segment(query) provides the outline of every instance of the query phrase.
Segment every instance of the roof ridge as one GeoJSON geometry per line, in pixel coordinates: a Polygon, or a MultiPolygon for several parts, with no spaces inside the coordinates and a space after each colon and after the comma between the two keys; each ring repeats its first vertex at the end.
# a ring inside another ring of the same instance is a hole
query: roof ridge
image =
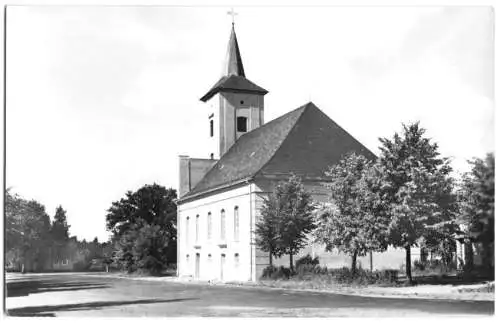
{"type": "MultiPolygon", "coordinates": [[[[247,136],[258,130],[263,128],[264,127],[268,128],[267,127],[271,126],[271,124],[274,124],[288,117],[298,110],[303,109],[305,110],[306,106],[307,105],[303,105],[293,110],[288,112],[283,115],[279,116],[276,118],[266,123],[259,127],[254,129],[251,131],[244,134],[239,137],[242,138],[245,136],[247,136]]],[[[298,117],[296,123],[300,117],[300,116],[298,117]]],[[[296,126],[294,125],[291,129],[292,129],[296,126]]],[[[302,115],[303,111],[299,114],[302,115]]]]}
{"type": "MultiPolygon", "coordinates": [[[[305,109],[306,104],[291,111],[272,120],[257,128],[253,129],[253,130],[242,135],[236,140],[239,141],[245,137],[247,137],[258,130],[263,130],[261,129],[265,127],[267,128],[273,125],[289,116],[298,110],[302,109],[306,110],[305,109]]],[[[222,157],[220,157],[218,161],[207,171],[207,175],[212,169],[216,168],[219,163],[222,163],[222,157]]],[[[289,132],[287,132],[287,136],[290,133],[291,129],[293,129],[303,113],[301,111],[300,115],[295,122],[294,126],[290,128],[289,132]]],[[[279,145],[277,149],[274,151],[269,160],[271,160],[274,155],[281,145],[279,145]]],[[[231,149],[235,147],[234,143],[224,155],[226,155],[231,149]]],[[[261,170],[259,169],[256,173],[257,173],[261,170]]],[[[196,189],[196,187],[192,189],[196,189]]],[[[286,137],[285,135],[284,140],[286,137]]]]}
{"type": "MultiPolygon", "coordinates": [[[[209,173],[213,172],[218,168],[225,163],[224,157],[232,154],[234,150],[238,149],[238,144],[248,139],[253,135],[260,133],[260,132],[273,127],[292,115],[299,113],[299,116],[295,120],[289,131],[283,134],[280,144],[274,149],[269,158],[264,164],[265,166],[268,161],[272,159],[275,153],[276,153],[283,142],[287,137],[292,129],[293,129],[303,113],[306,109],[308,105],[306,104],[295,109],[283,115],[278,117],[251,131],[242,135],[216,163],[206,172],[204,176],[193,189],[184,196],[184,198],[191,196],[190,193],[196,193],[198,187],[203,185],[203,182],[209,173]],[[304,111],[297,112],[302,109],[304,111]]],[[[248,175],[252,177],[259,173],[262,168],[260,168],[248,175]]]]}
{"type": "Polygon", "coordinates": [[[241,136],[204,176],[192,190],[182,197],[180,201],[186,201],[221,188],[243,183],[245,181],[256,181],[260,178],[277,179],[293,172],[302,177],[316,181],[321,180],[327,167],[339,161],[343,155],[350,151],[355,151],[368,157],[375,156],[372,152],[330,118],[311,102],[309,102],[241,136]]]}
{"type": "Polygon", "coordinates": [[[286,135],[281,142],[275,149],[268,160],[254,173],[254,176],[260,173],[273,159],[278,151],[286,140],[288,136],[297,126],[305,111],[309,108],[311,104],[314,106],[315,105],[311,102],[308,103],[295,109],[290,112],[285,114],[278,118],[277,119],[284,117],[297,111],[302,109],[298,117],[295,121],[293,125],[289,130],[286,135]]]}

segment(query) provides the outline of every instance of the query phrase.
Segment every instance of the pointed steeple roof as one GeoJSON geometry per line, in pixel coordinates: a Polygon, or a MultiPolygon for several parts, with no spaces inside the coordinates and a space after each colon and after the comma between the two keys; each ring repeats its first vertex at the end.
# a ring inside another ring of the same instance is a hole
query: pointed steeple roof
{"type": "Polygon", "coordinates": [[[240,51],[233,23],[224,64],[223,74],[221,78],[200,100],[206,102],[216,94],[221,91],[248,93],[253,93],[265,95],[268,91],[260,87],[246,78],[240,51]]]}
{"type": "Polygon", "coordinates": [[[233,23],[227,50],[226,59],[224,67],[223,76],[229,76],[233,75],[245,77],[244,69],[236,35],[234,27],[234,23],[233,23]]]}

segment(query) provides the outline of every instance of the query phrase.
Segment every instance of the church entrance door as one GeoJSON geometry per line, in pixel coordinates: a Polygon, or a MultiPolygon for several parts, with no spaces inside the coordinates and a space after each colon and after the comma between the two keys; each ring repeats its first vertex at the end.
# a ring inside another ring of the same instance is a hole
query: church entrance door
{"type": "Polygon", "coordinates": [[[224,274],[225,260],[225,256],[226,258],[225,254],[221,254],[221,266],[220,271],[221,269],[220,276],[220,280],[223,281],[224,279],[224,274]]]}
{"type": "Polygon", "coordinates": [[[198,253],[196,254],[195,265],[195,278],[198,279],[199,279],[200,273],[200,254],[198,253]]]}

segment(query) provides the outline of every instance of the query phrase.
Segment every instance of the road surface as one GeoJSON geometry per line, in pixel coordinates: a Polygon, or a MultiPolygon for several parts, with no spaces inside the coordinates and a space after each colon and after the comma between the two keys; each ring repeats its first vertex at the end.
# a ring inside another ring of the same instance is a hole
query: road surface
{"type": "Polygon", "coordinates": [[[466,301],[382,298],[353,296],[329,293],[288,291],[280,289],[197,284],[162,281],[149,281],[104,277],[98,274],[88,275],[64,273],[66,274],[7,274],[7,294],[6,307],[9,316],[64,316],[79,317],[92,316],[107,317],[118,316],[122,317],[133,316],[167,317],[218,316],[231,317],[235,316],[252,317],[287,316],[325,317],[348,316],[432,316],[491,315],[494,311],[494,303],[489,301],[466,301]]]}

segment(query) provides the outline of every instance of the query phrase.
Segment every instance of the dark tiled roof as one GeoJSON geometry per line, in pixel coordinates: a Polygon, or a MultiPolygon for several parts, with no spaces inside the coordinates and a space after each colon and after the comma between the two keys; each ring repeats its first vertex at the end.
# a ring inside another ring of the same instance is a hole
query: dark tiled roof
{"type": "Polygon", "coordinates": [[[234,75],[227,76],[223,76],[200,100],[205,102],[215,95],[217,93],[221,91],[237,92],[242,93],[251,93],[264,94],[268,93],[268,91],[260,87],[249,80],[242,76],[234,75]]]}
{"type": "Polygon", "coordinates": [[[255,177],[267,177],[287,175],[293,172],[302,177],[312,179],[324,179],[324,173],[330,165],[337,163],[344,154],[354,151],[365,156],[370,159],[374,159],[375,155],[339,126],[313,104],[308,103],[240,137],[230,149],[221,158],[197,185],[194,189],[185,195],[182,200],[207,191],[242,180],[255,177]]]}
{"type": "Polygon", "coordinates": [[[200,100],[205,102],[214,96],[218,92],[223,91],[245,93],[249,93],[266,94],[268,91],[258,86],[246,78],[244,70],[241,56],[233,24],[227,50],[223,76],[200,100]]]}

